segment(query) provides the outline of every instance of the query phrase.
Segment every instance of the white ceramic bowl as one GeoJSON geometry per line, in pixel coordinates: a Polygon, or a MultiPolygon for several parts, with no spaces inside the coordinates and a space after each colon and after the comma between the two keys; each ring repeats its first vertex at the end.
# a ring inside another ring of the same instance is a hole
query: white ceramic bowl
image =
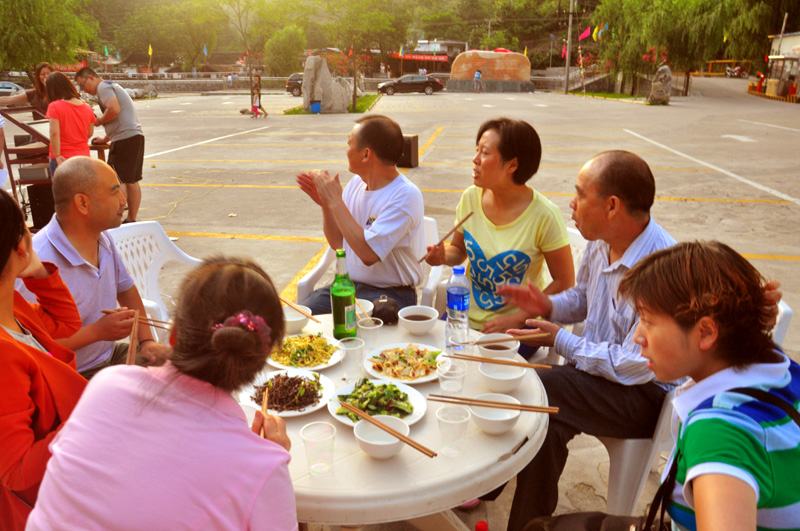
{"type": "Polygon", "coordinates": [[[413,305],[401,309],[398,313],[399,322],[411,335],[423,335],[429,332],[434,328],[439,316],[438,311],[433,307],[418,305],[413,305]],[[429,319],[423,320],[412,320],[407,318],[410,316],[416,316],[423,315],[429,319]]]}
{"type": "MultiPolygon", "coordinates": [[[[388,433],[366,421],[360,420],[354,425],[354,435],[361,449],[371,457],[378,459],[388,459],[399,453],[404,443],[388,433]]],[[[377,415],[372,417],[386,424],[400,433],[407,436],[410,431],[410,427],[406,422],[399,418],[387,415],[377,415]]]]}
{"type": "MultiPolygon", "coordinates": [[[[296,310],[288,306],[283,306],[283,309],[287,335],[299,334],[308,322],[309,318],[301,314],[296,310]]],[[[310,314],[311,310],[307,306],[297,305],[306,311],[310,314]]]]}
{"type": "MultiPolygon", "coordinates": [[[[473,420],[480,429],[487,434],[498,435],[509,431],[514,427],[518,420],[520,415],[520,411],[476,406],[470,406],[470,410],[473,420]]],[[[507,403],[520,404],[519,400],[509,395],[493,393],[486,393],[475,396],[478,399],[495,401],[507,403]]]]}
{"type": "MultiPolygon", "coordinates": [[[[518,350],[520,346],[520,342],[516,340],[488,345],[478,345],[478,349],[481,356],[488,357],[502,357],[511,358],[518,350]]],[[[503,333],[489,333],[481,336],[480,341],[499,339],[513,339],[513,336],[503,333]]]]}
{"type": "Polygon", "coordinates": [[[372,312],[374,308],[374,305],[370,300],[358,298],[356,300],[359,313],[366,313],[366,316],[372,316],[372,312]]]}
{"type": "Polygon", "coordinates": [[[479,373],[483,382],[490,391],[497,393],[506,393],[515,391],[518,388],[525,376],[525,371],[530,369],[518,367],[487,363],[481,363],[478,367],[479,373]]]}

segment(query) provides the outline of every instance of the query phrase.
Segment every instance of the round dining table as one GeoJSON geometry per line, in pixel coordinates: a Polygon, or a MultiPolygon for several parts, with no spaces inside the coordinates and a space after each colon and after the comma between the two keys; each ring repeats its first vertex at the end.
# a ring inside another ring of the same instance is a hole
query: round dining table
{"type": "MultiPolygon", "coordinates": [[[[489,492],[511,479],[533,459],[542,444],[548,425],[548,414],[522,412],[513,430],[500,435],[484,434],[471,420],[463,438],[453,444],[457,452],[439,452],[442,445],[435,411],[445,404],[428,401],[425,417],[411,427],[409,437],[439,453],[432,459],[405,444],[398,455],[386,460],[373,459],[360,449],[350,427],[333,418],[326,407],[309,414],[286,419],[287,431],[292,443],[290,471],[296,497],[299,522],[358,527],[364,525],[407,520],[416,529],[444,531],[450,529],[466,530],[466,526],[449,509],[489,492]],[[336,427],[333,467],[322,475],[311,475],[299,431],[304,425],[316,421],[328,421],[336,427]]],[[[445,321],[437,321],[431,332],[424,335],[410,335],[401,325],[383,326],[372,342],[364,347],[366,355],[385,344],[407,342],[433,346],[444,350],[445,321]]],[[[547,405],[547,396],[535,370],[528,370],[519,388],[510,394],[526,405],[547,405]]],[[[482,381],[476,362],[466,362],[467,368],[462,397],[471,397],[490,391],[482,381]]],[[[309,321],[302,333],[320,333],[332,337],[331,315],[318,315],[319,323],[309,321]]],[[[337,388],[346,384],[344,362],[320,371],[335,382],[337,388]]],[[[437,381],[412,386],[425,395],[442,392],[437,381]]],[[[479,337],[478,332],[471,332],[470,340],[479,337]]],[[[351,371],[349,382],[354,382],[351,371]]]]}

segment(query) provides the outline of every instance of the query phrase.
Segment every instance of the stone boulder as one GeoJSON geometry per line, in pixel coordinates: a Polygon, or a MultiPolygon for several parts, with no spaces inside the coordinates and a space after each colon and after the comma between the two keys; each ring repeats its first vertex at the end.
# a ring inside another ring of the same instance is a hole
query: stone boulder
{"type": "Polygon", "coordinates": [[[529,82],[531,74],[531,67],[529,59],[523,54],[512,52],[499,52],[475,50],[469,50],[459,54],[454,61],[451,68],[451,79],[456,80],[471,81],[476,70],[481,70],[482,81],[506,81],[529,82]]]}
{"type": "Polygon", "coordinates": [[[318,56],[309,56],[306,60],[302,87],[304,108],[310,110],[311,101],[321,101],[321,113],[346,113],[352,97],[352,85],[348,80],[339,77],[334,78],[331,74],[324,57],[318,56]]]}
{"type": "Polygon", "coordinates": [[[672,85],[672,76],[670,68],[666,65],[662,65],[658,69],[651,85],[650,93],[647,100],[648,104],[655,105],[668,105],[670,101],[670,97],[672,85]]]}

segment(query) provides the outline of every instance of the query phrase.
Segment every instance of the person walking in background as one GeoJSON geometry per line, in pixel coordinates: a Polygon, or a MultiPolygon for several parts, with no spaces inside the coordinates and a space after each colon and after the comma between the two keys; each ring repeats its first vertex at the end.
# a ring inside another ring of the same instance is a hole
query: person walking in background
{"type": "Polygon", "coordinates": [[[473,79],[473,85],[474,91],[479,93],[483,91],[482,82],[482,73],[479,68],[474,74],[473,79]]]}
{"type": "Polygon", "coordinates": [[[75,78],[82,91],[97,96],[103,114],[95,120],[95,125],[103,125],[106,133],[105,138],[93,139],[93,143],[102,143],[111,142],[108,160],[109,165],[113,167],[122,183],[128,206],[127,218],[124,223],[136,221],[141,202],[141,189],[139,183],[142,178],[145,138],[132,100],[124,88],[115,82],[102,80],[91,68],[86,67],[77,72],[75,78]]]}
{"type": "Polygon", "coordinates": [[[258,118],[262,111],[265,119],[268,114],[261,104],[261,75],[254,75],[251,87],[251,104],[252,118],[258,118]]]}
{"type": "Polygon", "coordinates": [[[54,174],[57,167],[70,157],[90,155],[89,142],[94,130],[95,116],[90,106],[80,98],[79,94],[69,79],[62,72],[54,72],[48,76],[46,86],[47,98],[50,102],[46,114],[50,124],[50,144],[49,148],[50,168],[50,176],[54,174]]]}

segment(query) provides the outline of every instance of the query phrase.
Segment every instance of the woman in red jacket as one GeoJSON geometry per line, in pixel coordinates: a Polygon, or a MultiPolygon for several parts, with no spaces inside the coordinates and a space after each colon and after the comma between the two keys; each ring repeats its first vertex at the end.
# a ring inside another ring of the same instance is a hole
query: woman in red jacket
{"type": "Polygon", "coordinates": [[[75,370],[75,354],[56,343],[55,339],[73,335],[81,326],[81,319],[71,294],[61,279],[57,269],[51,264],[42,264],[33,252],[31,238],[18,205],[8,193],[0,190],[0,310],[0,435],[0,530],[22,530],[33,505],[50,456],[48,445],[74,408],[86,384],[86,380],[75,370]],[[13,289],[17,278],[21,278],[28,289],[36,295],[38,304],[32,305],[13,289]]]}

